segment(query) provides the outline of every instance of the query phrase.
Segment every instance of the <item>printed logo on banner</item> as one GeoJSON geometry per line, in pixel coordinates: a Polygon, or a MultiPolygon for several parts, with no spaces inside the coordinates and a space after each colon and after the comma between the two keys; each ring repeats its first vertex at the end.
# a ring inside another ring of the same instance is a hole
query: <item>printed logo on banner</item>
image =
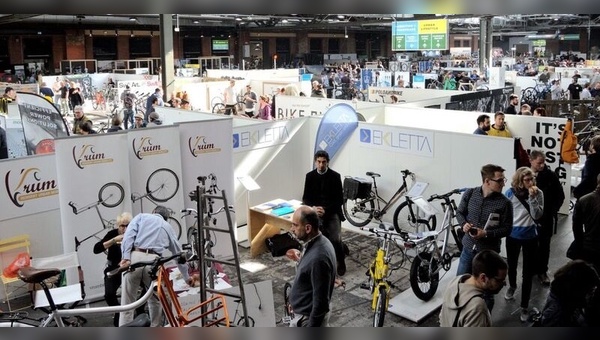
{"type": "Polygon", "coordinates": [[[195,157],[201,154],[208,153],[220,152],[221,148],[216,147],[215,144],[208,141],[206,136],[197,136],[188,138],[188,145],[190,153],[195,157]]]}
{"type": "Polygon", "coordinates": [[[11,171],[8,171],[5,176],[5,186],[8,195],[13,204],[18,207],[23,207],[25,202],[25,201],[42,198],[58,194],[56,179],[44,179],[40,169],[36,168],[26,168],[21,170],[20,174],[15,176],[11,176],[11,171]]]}
{"type": "Polygon", "coordinates": [[[262,128],[253,130],[245,131],[233,134],[233,148],[244,148],[252,146],[263,147],[274,145],[278,143],[284,143],[291,137],[287,126],[282,125],[280,126],[274,126],[262,129],[262,128]]]}
{"type": "Polygon", "coordinates": [[[364,129],[360,129],[359,139],[361,143],[376,147],[382,147],[418,155],[433,157],[433,134],[426,132],[409,130],[393,131],[387,131],[376,129],[364,129]]]}
{"type": "Polygon", "coordinates": [[[153,143],[151,137],[142,137],[140,138],[133,138],[132,145],[133,151],[136,157],[141,160],[146,156],[150,156],[168,153],[169,151],[168,149],[164,149],[160,144],[153,143]]]}
{"type": "Polygon", "coordinates": [[[109,158],[102,152],[97,152],[94,145],[82,145],[81,147],[75,146],[73,147],[72,152],[73,159],[75,163],[80,169],[84,169],[85,166],[100,164],[105,163],[113,163],[113,158],[109,158]]]}

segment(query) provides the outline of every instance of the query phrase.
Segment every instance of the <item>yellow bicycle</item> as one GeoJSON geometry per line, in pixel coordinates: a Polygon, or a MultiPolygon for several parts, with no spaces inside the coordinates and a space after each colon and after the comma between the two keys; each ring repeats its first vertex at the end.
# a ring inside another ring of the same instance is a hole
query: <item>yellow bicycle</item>
{"type": "Polygon", "coordinates": [[[369,231],[377,236],[378,240],[378,247],[375,258],[371,263],[367,274],[369,277],[368,283],[361,284],[361,288],[370,290],[372,294],[372,309],[374,310],[373,327],[383,327],[384,320],[389,304],[389,297],[390,289],[395,285],[388,279],[393,270],[400,268],[403,264],[405,259],[403,244],[408,235],[405,231],[400,233],[395,232],[393,226],[388,226],[381,224],[378,229],[374,228],[361,227],[361,230],[369,231]],[[400,263],[392,263],[393,249],[390,249],[393,243],[401,253],[400,259],[400,263]]]}

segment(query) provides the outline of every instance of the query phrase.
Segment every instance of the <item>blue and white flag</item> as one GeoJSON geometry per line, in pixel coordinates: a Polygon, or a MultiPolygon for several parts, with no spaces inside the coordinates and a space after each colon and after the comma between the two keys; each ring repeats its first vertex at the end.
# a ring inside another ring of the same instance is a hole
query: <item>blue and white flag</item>
{"type": "Polygon", "coordinates": [[[358,125],[358,121],[357,114],[353,107],[344,103],[340,103],[332,106],[325,112],[318,128],[315,144],[315,149],[313,154],[320,150],[327,151],[331,160],[344,143],[352,134],[358,125]]]}

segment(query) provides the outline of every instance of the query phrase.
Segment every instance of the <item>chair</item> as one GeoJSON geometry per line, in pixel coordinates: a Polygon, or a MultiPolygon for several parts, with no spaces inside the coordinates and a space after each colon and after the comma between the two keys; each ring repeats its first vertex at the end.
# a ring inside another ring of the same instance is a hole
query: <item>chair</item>
{"type": "MultiPolygon", "coordinates": [[[[62,286],[58,284],[50,288],[49,291],[56,306],[70,309],[74,308],[85,298],[84,281],[83,272],[79,263],[78,257],[76,252],[69,253],[50,257],[38,258],[33,258],[31,262],[31,267],[38,268],[56,268],[64,272],[61,276],[76,268],[78,272],[79,282],[62,286]]],[[[32,286],[31,291],[34,309],[39,309],[50,314],[48,299],[43,290],[32,286]]],[[[64,281],[61,277],[60,281],[64,281]]]]}
{"type": "MultiPolygon", "coordinates": [[[[9,238],[0,240],[0,271],[10,264],[16,257],[20,253],[27,252],[25,253],[30,254],[29,248],[30,244],[29,235],[24,234],[9,238]]],[[[29,305],[19,308],[14,308],[10,300],[19,295],[20,290],[24,296],[27,292],[27,286],[20,280],[18,276],[12,277],[7,277],[2,273],[0,276],[3,286],[4,294],[9,311],[11,312],[29,307],[29,305]]]]}

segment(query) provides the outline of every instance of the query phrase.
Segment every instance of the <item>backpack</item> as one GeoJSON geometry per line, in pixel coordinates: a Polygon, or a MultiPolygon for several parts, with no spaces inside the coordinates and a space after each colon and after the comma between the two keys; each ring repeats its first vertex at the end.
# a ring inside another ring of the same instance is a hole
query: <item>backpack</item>
{"type": "Polygon", "coordinates": [[[133,99],[130,93],[126,93],[124,100],[124,104],[125,108],[131,109],[133,106],[133,99]]]}
{"type": "Polygon", "coordinates": [[[579,155],[577,149],[578,144],[578,140],[577,136],[573,132],[573,119],[569,118],[561,134],[560,139],[560,157],[562,161],[566,163],[575,164],[579,163],[579,155]]]}

